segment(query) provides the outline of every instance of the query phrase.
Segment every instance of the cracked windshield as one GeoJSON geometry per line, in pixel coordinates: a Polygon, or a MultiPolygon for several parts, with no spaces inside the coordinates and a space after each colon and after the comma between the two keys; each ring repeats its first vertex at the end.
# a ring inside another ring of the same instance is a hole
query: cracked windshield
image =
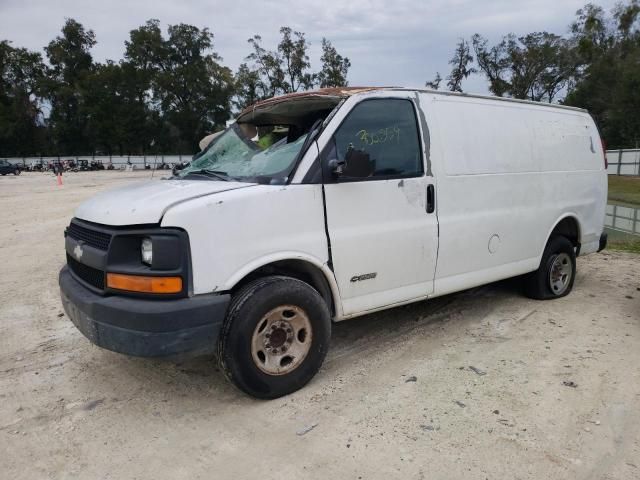
{"type": "Polygon", "coordinates": [[[273,125],[261,126],[245,123],[234,124],[216,138],[201,152],[197,154],[189,167],[185,169],[177,176],[181,178],[209,177],[221,180],[233,180],[249,182],[277,184],[284,183],[294,166],[294,162],[308,136],[292,126],[273,125]]]}

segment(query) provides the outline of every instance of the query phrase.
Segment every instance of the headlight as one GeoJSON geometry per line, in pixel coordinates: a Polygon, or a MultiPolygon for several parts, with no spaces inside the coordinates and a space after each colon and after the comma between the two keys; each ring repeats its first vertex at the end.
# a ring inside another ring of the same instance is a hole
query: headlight
{"type": "Polygon", "coordinates": [[[152,265],[152,261],[153,257],[152,252],[152,240],[148,237],[144,237],[141,243],[141,252],[142,262],[150,266],[152,265]]]}

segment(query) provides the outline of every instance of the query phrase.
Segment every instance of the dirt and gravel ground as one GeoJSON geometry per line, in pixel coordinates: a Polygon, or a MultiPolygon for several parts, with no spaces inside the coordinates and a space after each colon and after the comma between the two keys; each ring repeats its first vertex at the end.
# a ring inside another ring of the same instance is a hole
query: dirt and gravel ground
{"type": "Polygon", "coordinates": [[[575,291],[567,298],[543,303],[523,298],[512,280],[334,325],[331,352],[317,377],[303,390],[279,400],[259,401],[248,398],[226,383],[211,358],[171,361],[130,358],[93,347],[62,314],[56,276],[64,261],[63,232],[77,204],[96,192],[145,177],[145,173],[103,172],[66,174],[64,187],[57,187],[52,175],[36,174],[0,178],[0,478],[7,479],[165,479],[231,478],[240,479],[379,479],[542,479],[640,479],[640,255],[606,252],[579,259],[575,291]]]}

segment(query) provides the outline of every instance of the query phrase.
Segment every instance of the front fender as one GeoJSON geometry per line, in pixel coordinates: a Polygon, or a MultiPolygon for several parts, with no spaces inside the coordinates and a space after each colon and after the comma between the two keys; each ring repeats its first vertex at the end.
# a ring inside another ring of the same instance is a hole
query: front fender
{"type": "MultiPolygon", "coordinates": [[[[193,290],[195,294],[225,291],[230,289],[241,279],[255,269],[274,261],[292,259],[302,259],[321,269],[327,277],[328,252],[321,185],[292,184],[279,186],[261,185],[250,188],[226,191],[184,202],[169,209],[163,217],[162,226],[182,228],[188,232],[192,256],[193,290]]],[[[328,279],[331,285],[336,280],[328,279]]]]}

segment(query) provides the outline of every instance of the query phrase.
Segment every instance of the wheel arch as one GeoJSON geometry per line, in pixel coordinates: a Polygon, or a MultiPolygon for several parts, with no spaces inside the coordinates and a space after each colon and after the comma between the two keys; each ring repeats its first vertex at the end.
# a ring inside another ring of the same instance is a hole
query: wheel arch
{"type": "Polygon", "coordinates": [[[326,302],[333,317],[339,317],[341,313],[340,297],[334,275],[330,268],[313,257],[297,254],[284,254],[257,260],[246,266],[237,273],[227,282],[229,286],[228,290],[233,294],[248,283],[258,278],[273,275],[282,275],[298,279],[308,284],[317,291],[326,302]]]}
{"type": "Polygon", "coordinates": [[[554,235],[558,234],[567,238],[573,245],[576,249],[576,256],[578,256],[580,250],[582,229],[577,215],[573,212],[569,212],[558,218],[551,229],[547,232],[546,240],[540,255],[541,256],[546,246],[554,235]]]}

